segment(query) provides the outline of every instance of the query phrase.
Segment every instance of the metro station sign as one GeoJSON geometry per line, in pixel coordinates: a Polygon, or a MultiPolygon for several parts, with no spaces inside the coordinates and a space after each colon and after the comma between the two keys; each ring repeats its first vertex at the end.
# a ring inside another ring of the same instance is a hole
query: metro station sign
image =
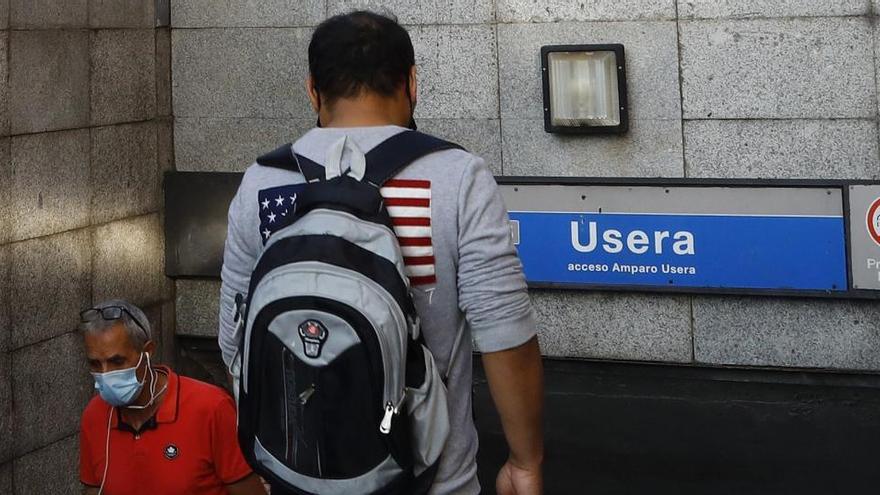
{"type": "MultiPolygon", "coordinates": [[[[863,181],[676,179],[497,177],[501,192],[510,213],[512,235],[530,285],[537,288],[768,295],[880,299],[880,183],[863,181]]],[[[227,208],[241,180],[241,174],[212,172],[167,172],[165,183],[166,274],[170,277],[219,277],[226,229],[227,208]]]]}
{"type": "Polygon", "coordinates": [[[514,240],[528,281],[532,287],[725,293],[813,295],[837,297],[874,297],[880,294],[866,291],[880,290],[880,215],[880,186],[836,182],[631,179],[522,178],[499,178],[503,197],[510,212],[514,240]],[[847,235],[854,228],[847,219],[859,217],[863,236],[847,235]],[[857,188],[856,203],[850,204],[851,187],[857,188]],[[861,192],[866,187],[877,193],[861,192]]]}

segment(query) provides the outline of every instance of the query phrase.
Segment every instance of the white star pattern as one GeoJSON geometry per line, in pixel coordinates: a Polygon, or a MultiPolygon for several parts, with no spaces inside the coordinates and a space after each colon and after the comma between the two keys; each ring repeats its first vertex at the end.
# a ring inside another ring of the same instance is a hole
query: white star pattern
{"type": "Polygon", "coordinates": [[[296,202],[300,193],[307,184],[292,184],[258,191],[258,214],[260,221],[258,233],[264,244],[268,241],[275,232],[289,225],[295,216],[296,208],[296,202]]]}

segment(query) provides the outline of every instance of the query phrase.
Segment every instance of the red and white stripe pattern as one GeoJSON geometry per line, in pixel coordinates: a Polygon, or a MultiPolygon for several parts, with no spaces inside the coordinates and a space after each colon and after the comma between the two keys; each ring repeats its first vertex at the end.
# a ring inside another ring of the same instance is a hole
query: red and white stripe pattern
{"type": "Polygon", "coordinates": [[[427,180],[392,179],[386,182],[380,191],[392,221],[393,227],[400,244],[405,265],[405,272],[413,286],[431,285],[436,284],[435,261],[432,243],[431,214],[431,183],[427,180]]]}

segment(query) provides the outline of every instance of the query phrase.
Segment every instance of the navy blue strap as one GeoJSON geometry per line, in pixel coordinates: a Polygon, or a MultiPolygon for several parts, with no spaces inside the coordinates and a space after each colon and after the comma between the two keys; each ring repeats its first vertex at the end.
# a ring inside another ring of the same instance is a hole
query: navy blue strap
{"type": "Polygon", "coordinates": [[[257,163],[264,166],[279,168],[299,172],[299,168],[292,152],[292,144],[288,143],[276,149],[257,158],[257,163]]]}
{"type": "Polygon", "coordinates": [[[256,162],[260,165],[271,167],[302,173],[307,181],[311,182],[315,179],[322,179],[324,175],[324,171],[322,166],[300,155],[294,155],[292,149],[292,145],[289,143],[259,157],[256,162]]]}
{"type": "Polygon", "coordinates": [[[411,163],[422,157],[438,151],[450,149],[463,149],[461,146],[417,131],[408,130],[399,133],[387,139],[375,147],[366,154],[366,171],[364,179],[377,186],[381,186],[411,163]]]}
{"type": "MultiPolygon", "coordinates": [[[[408,130],[399,133],[385,140],[366,154],[366,171],[364,179],[377,186],[381,186],[411,163],[427,155],[438,151],[450,149],[464,149],[458,145],[421,132],[408,130]]],[[[267,154],[260,156],[257,160],[258,164],[302,173],[308,182],[324,179],[324,167],[301,155],[294,155],[291,144],[286,144],[267,154]]]]}
{"type": "Polygon", "coordinates": [[[296,153],[295,158],[299,166],[299,170],[303,175],[308,183],[317,180],[324,180],[325,175],[325,171],[323,166],[301,155],[297,154],[296,153]]]}

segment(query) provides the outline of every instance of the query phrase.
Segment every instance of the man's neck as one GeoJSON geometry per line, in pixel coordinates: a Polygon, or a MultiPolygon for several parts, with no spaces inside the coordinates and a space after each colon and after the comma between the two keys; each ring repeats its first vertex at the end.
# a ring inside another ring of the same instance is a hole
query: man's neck
{"type": "Polygon", "coordinates": [[[374,96],[361,96],[354,98],[344,98],[334,101],[331,107],[322,110],[319,115],[323,127],[367,127],[393,125],[404,127],[408,125],[411,117],[409,111],[409,104],[406,100],[401,101],[397,98],[386,98],[374,96]]]}
{"type": "Polygon", "coordinates": [[[150,406],[144,409],[121,408],[122,417],[125,422],[135,430],[139,430],[157,411],[165,397],[165,393],[168,381],[167,375],[163,372],[150,369],[147,373],[142,390],[138,397],[131,405],[142,406],[148,403],[152,399],[151,389],[155,389],[156,397],[150,406]],[[152,382],[155,376],[156,381],[155,388],[152,387],[152,382]]]}

